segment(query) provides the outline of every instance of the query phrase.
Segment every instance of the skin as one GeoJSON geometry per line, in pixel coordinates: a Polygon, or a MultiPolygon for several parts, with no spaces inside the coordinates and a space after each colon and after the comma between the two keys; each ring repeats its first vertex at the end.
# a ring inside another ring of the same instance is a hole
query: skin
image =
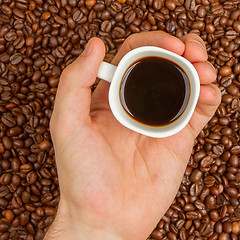
{"type": "Polygon", "coordinates": [[[193,63],[199,75],[201,83],[200,97],[194,113],[189,123],[182,131],[171,137],[157,139],[144,136],[130,130],[121,125],[114,117],[109,109],[108,98],[109,83],[102,80],[91,97],[90,86],[94,83],[99,66],[104,57],[105,51],[104,45],[100,39],[94,38],[90,40],[83,54],[73,63],[64,70],[61,76],[50,126],[55,149],[61,196],[56,218],[46,235],[45,240],[66,239],[146,239],[169,207],[173,200],[180,184],[192,150],[194,139],[210,119],[220,103],[221,95],[219,89],[211,83],[216,79],[216,74],[212,65],[207,62],[207,53],[202,39],[196,35],[190,34],[178,39],[162,32],[152,32],[135,34],[126,39],[112,63],[117,65],[121,58],[129,51],[137,47],[148,45],[161,47],[181,55],[193,63]]]}

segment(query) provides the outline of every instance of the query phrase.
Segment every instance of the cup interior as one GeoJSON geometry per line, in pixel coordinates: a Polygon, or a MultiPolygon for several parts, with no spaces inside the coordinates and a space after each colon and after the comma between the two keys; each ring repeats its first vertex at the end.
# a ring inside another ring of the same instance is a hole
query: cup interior
{"type": "Polygon", "coordinates": [[[165,137],[172,135],[180,131],[186,126],[190,119],[193,113],[196,106],[199,95],[200,89],[200,83],[198,75],[194,67],[189,61],[182,57],[176,54],[161,48],[149,46],[144,47],[136,48],[125,55],[122,59],[117,67],[110,86],[109,93],[109,101],[110,107],[114,115],[118,121],[126,127],[134,131],[138,132],[147,136],[154,137],[158,138],[165,137]],[[120,90],[122,79],[127,69],[136,61],[144,57],[152,57],[150,56],[161,57],[167,59],[174,62],[182,68],[186,74],[189,80],[190,84],[190,94],[187,106],[181,116],[170,124],[162,126],[151,126],[143,124],[137,121],[130,117],[123,107],[121,103],[120,94],[120,90]]]}

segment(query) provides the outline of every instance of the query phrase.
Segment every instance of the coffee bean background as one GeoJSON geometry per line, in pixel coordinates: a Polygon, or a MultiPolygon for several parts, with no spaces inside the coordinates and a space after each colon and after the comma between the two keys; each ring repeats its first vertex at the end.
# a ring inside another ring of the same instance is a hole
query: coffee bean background
{"type": "Polygon", "coordinates": [[[129,35],[145,31],[161,30],[179,37],[191,32],[200,35],[205,42],[210,61],[215,67],[218,74],[216,83],[222,91],[222,102],[213,117],[196,139],[186,171],[176,198],[149,238],[156,239],[184,240],[203,239],[216,240],[239,239],[240,233],[240,146],[239,141],[240,129],[240,102],[239,98],[240,76],[240,35],[240,0],[87,0],[34,0],[0,0],[0,240],[33,240],[41,240],[53,220],[59,200],[58,180],[53,147],[49,131],[49,124],[60,75],[63,69],[73,61],[83,50],[88,40],[94,36],[100,37],[105,42],[107,54],[105,60],[111,61],[120,45],[129,35]]]}

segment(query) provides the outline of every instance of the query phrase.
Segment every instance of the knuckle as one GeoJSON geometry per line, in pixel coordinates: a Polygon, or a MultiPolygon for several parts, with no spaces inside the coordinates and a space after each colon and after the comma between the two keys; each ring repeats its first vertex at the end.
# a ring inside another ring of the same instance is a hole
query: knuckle
{"type": "Polygon", "coordinates": [[[131,35],[126,39],[127,40],[123,43],[125,44],[132,45],[135,41],[136,37],[140,36],[138,35],[142,33],[135,33],[131,35]]]}
{"type": "Polygon", "coordinates": [[[67,81],[69,78],[70,80],[74,77],[76,70],[76,65],[74,61],[73,63],[72,63],[65,68],[62,72],[60,77],[60,81],[67,81]]]}
{"type": "Polygon", "coordinates": [[[63,80],[68,78],[72,76],[70,76],[71,74],[71,68],[70,70],[71,66],[70,65],[64,69],[61,74],[61,78],[62,82],[63,80]]]}
{"type": "Polygon", "coordinates": [[[217,91],[217,93],[218,97],[217,95],[218,99],[218,107],[221,103],[222,97],[221,91],[216,85],[217,91]]]}
{"type": "Polygon", "coordinates": [[[198,35],[195,33],[189,33],[188,36],[189,39],[194,39],[198,41],[203,42],[202,38],[198,35]]]}

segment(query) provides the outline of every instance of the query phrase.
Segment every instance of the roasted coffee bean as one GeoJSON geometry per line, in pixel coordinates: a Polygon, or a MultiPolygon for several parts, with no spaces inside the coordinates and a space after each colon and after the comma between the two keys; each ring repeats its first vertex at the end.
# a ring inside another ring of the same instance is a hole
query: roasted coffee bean
{"type": "Polygon", "coordinates": [[[10,173],[5,173],[1,175],[0,180],[1,185],[8,185],[11,181],[12,176],[11,175],[10,173]]]}
{"type": "Polygon", "coordinates": [[[10,228],[9,227],[8,225],[4,223],[0,223],[0,233],[1,233],[8,232],[6,231],[10,228]]]}
{"type": "Polygon", "coordinates": [[[232,225],[232,232],[236,234],[238,234],[240,231],[240,226],[238,222],[233,222],[232,225]]]}
{"type": "Polygon", "coordinates": [[[14,208],[20,208],[22,205],[22,201],[20,197],[13,197],[12,200],[12,204],[14,208]]]}
{"type": "Polygon", "coordinates": [[[31,184],[35,183],[37,179],[37,174],[33,171],[32,171],[28,173],[26,177],[28,183],[31,184]]]}
{"type": "Polygon", "coordinates": [[[199,218],[198,217],[198,213],[194,211],[190,211],[186,213],[186,218],[192,220],[199,218]]]}
{"type": "Polygon", "coordinates": [[[194,203],[195,207],[200,210],[206,209],[205,208],[205,207],[204,203],[200,200],[196,200],[194,203]]]}
{"type": "Polygon", "coordinates": [[[213,152],[217,155],[219,156],[223,154],[224,148],[224,146],[219,144],[219,145],[214,146],[213,148],[213,152]]]}
{"type": "Polygon", "coordinates": [[[4,232],[6,233],[1,234],[1,240],[8,240],[9,238],[10,233],[8,232],[4,232]]]}
{"type": "Polygon", "coordinates": [[[0,197],[0,207],[2,208],[6,208],[8,204],[9,204],[7,199],[2,197],[0,197]]]}
{"type": "Polygon", "coordinates": [[[17,34],[16,33],[12,31],[13,32],[10,32],[6,33],[4,37],[8,42],[12,42],[17,39],[17,34]]]}
{"type": "Polygon", "coordinates": [[[7,186],[1,186],[0,189],[0,198],[5,197],[9,192],[9,190],[7,186]]]}
{"type": "Polygon", "coordinates": [[[207,167],[211,165],[214,161],[214,160],[211,156],[208,156],[204,157],[201,161],[201,166],[203,167],[207,167]]]}
{"type": "Polygon", "coordinates": [[[40,240],[44,238],[45,233],[41,230],[38,230],[36,233],[35,238],[36,240],[40,240]]]}
{"type": "Polygon", "coordinates": [[[55,53],[58,58],[64,58],[66,55],[66,50],[65,52],[64,48],[60,47],[58,47],[55,49],[55,53]]]}
{"type": "MultiPolygon", "coordinates": [[[[12,158],[11,163],[11,167],[13,171],[18,172],[20,168],[20,162],[18,158],[12,158]]],[[[14,146],[14,141],[13,144],[14,146]]]]}
{"type": "MultiPolygon", "coordinates": [[[[35,86],[35,90],[40,93],[44,93],[45,92],[48,90],[48,85],[45,83],[39,83],[35,86]]],[[[33,111],[31,110],[26,110],[29,112],[25,115],[28,115],[30,111],[33,111]]]]}
{"type": "Polygon", "coordinates": [[[45,193],[45,194],[41,196],[41,202],[43,203],[47,203],[51,201],[53,197],[51,193],[45,193]]]}
{"type": "Polygon", "coordinates": [[[0,59],[2,63],[8,63],[10,59],[10,55],[6,53],[4,53],[0,55],[0,59]]]}
{"type": "Polygon", "coordinates": [[[66,24],[66,20],[59,16],[54,16],[54,20],[58,23],[62,25],[65,25],[66,24]]]}
{"type": "Polygon", "coordinates": [[[27,212],[23,212],[25,213],[21,213],[20,216],[20,223],[23,227],[24,226],[28,223],[30,218],[30,214],[27,212]]]}
{"type": "Polygon", "coordinates": [[[6,219],[10,222],[12,222],[15,216],[13,212],[14,211],[7,209],[9,210],[5,210],[3,214],[6,219]]]}
{"type": "Polygon", "coordinates": [[[238,145],[234,146],[230,149],[231,154],[232,153],[233,154],[239,154],[240,152],[240,146],[238,145]]]}
{"type": "Polygon", "coordinates": [[[101,25],[101,30],[104,32],[109,32],[111,29],[111,22],[106,20],[107,21],[104,21],[101,25]]]}
{"type": "MultiPolygon", "coordinates": [[[[200,35],[206,44],[209,60],[214,66],[218,74],[216,82],[222,93],[222,101],[215,115],[196,138],[191,156],[181,185],[174,202],[151,235],[151,239],[237,239],[239,232],[240,211],[239,204],[239,139],[239,110],[240,106],[239,95],[240,66],[239,62],[240,26],[240,13],[237,1],[163,0],[116,0],[98,1],[94,0],[80,1],[73,0],[53,1],[0,0],[0,124],[0,177],[1,181],[0,192],[0,206],[2,218],[0,225],[0,239],[33,239],[42,240],[49,224],[51,225],[59,199],[59,194],[53,147],[49,133],[49,123],[61,72],[68,65],[81,53],[89,39],[95,36],[101,37],[106,46],[106,60],[111,62],[119,46],[130,34],[145,31],[162,30],[180,38],[190,32],[200,35]]],[[[96,89],[96,83],[91,89],[96,89]]]]}
{"type": "Polygon", "coordinates": [[[83,13],[79,10],[76,10],[73,14],[73,20],[77,23],[79,23],[83,17],[83,13]]]}
{"type": "Polygon", "coordinates": [[[45,59],[42,57],[39,58],[34,61],[34,65],[39,68],[43,66],[45,63],[45,59]]]}
{"type": "Polygon", "coordinates": [[[186,9],[191,11],[195,9],[196,4],[195,0],[186,0],[185,3],[185,5],[186,9]]]}
{"type": "Polygon", "coordinates": [[[204,183],[206,187],[211,187],[215,184],[215,180],[214,176],[210,175],[204,178],[204,183]]]}
{"type": "Polygon", "coordinates": [[[15,65],[21,62],[23,57],[22,56],[20,53],[17,53],[13,55],[10,57],[10,60],[11,64],[15,65]]]}
{"type": "Polygon", "coordinates": [[[32,170],[32,165],[28,164],[23,164],[22,166],[21,164],[20,170],[21,172],[26,173],[27,173],[32,170]]]}
{"type": "Polygon", "coordinates": [[[229,187],[225,189],[226,192],[230,197],[237,198],[238,194],[238,190],[233,187],[229,187]]]}
{"type": "Polygon", "coordinates": [[[1,120],[6,126],[10,127],[14,127],[16,125],[16,121],[13,117],[6,113],[4,113],[1,118],[1,120]]]}
{"type": "Polygon", "coordinates": [[[216,198],[214,196],[208,195],[205,200],[205,202],[207,209],[212,210],[216,207],[216,198]]]}
{"type": "Polygon", "coordinates": [[[174,32],[176,28],[176,24],[174,20],[168,20],[166,23],[166,31],[170,33],[173,33],[174,32]]]}
{"type": "Polygon", "coordinates": [[[51,146],[50,142],[46,140],[44,141],[43,141],[39,144],[39,148],[42,150],[48,150],[51,146]]]}
{"type": "Polygon", "coordinates": [[[20,19],[18,19],[14,21],[13,26],[16,30],[20,30],[23,29],[24,25],[23,21],[20,19]]]}
{"type": "Polygon", "coordinates": [[[93,7],[95,5],[96,1],[97,0],[86,0],[85,3],[87,7],[93,7]]]}
{"type": "Polygon", "coordinates": [[[227,66],[222,66],[224,67],[220,68],[219,73],[221,76],[227,76],[231,74],[232,70],[231,68],[227,66]]]}
{"type": "Polygon", "coordinates": [[[17,174],[13,175],[11,181],[14,186],[19,186],[21,182],[21,178],[17,175],[15,175],[17,174]]]}
{"type": "Polygon", "coordinates": [[[47,55],[46,58],[46,62],[49,64],[54,64],[56,60],[53,55],[47,55]]]}
{"type": "Polygon", "coordinates": [[[96,3],[95,5],[94,3],[93,9],[95,12],[99,12],[103,11],[105,7],[103,3],[96,3]]]}
{"type": "Polygon", "coordinates": [[[30,199],[31,196],[29,192],[25,191],[23,191],[21,197],[21,198],[23,202],[24,203],[28,203],[30,199]]]}
{"type": "Polygon", "coordinates": [[[190,180],[195,183],[201,180],[202,178],[202,174],[203,174],[200,170],[196,169],[194,169],[190,177],[190,180]]]}
{"type": "Polygon", "coordinates": [[[24,46],[25,42],[25,39],[22,37],[18,37],[13,43],[14,48],[19,49],[20,49],[24,46]]]}
{"type": "Polygon", "coordinates": [[[6,150],[11,150],[12,146],[12,142],[10,138],[5,136],[2,138],[2,141],[3,145],[6,150]]]}
{"type": "Polygon", "coordinates": [[[32,116],[29,121],[30,126],[36,128],[38,125],[38,118],[36,116],[32,116]]]}

